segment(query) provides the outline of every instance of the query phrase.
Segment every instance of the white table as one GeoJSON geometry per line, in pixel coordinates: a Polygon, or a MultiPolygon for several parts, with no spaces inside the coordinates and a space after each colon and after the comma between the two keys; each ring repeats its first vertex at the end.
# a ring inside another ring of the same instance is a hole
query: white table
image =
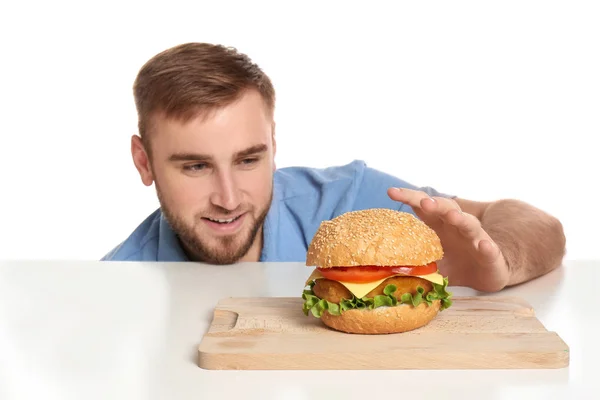
{"type": "MultiPolygon", "coordinates": [[[[550,330],[557,331],[570,347],[570,367],[557,370],[375,371],[211,371],[200,369],[196,364],[197,347],[212,318],[212,308],[220,298],[231,296],[299,296],[310,269],[300,264],[241,264],[233,266],[211,266],[188,263],[133,263],[6,261],[0,263],[0,399],[128,399],[204,399],[211,398],[242,399],[400,399],[407,398],[466,399],[470,398],[501,399],[563,398],[570,399],[600,398],[594,384],[600,371],[600,328],[598,304],[600,276],[600,262],[566,261],[563,267],[539,279],[494,295],[518,295],[531,302],[539,319],[550,330]]],[[[482,295],[469,289],[453,287],[454,295],[482,295]]]]}

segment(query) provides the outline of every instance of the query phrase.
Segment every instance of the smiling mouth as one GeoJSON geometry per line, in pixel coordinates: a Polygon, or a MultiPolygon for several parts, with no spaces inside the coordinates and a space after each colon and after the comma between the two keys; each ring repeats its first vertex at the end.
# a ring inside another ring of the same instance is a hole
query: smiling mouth
{"type": "Polygon", "coordinates": [[[221,224],[227,224],[232,223],[239,219],[243,214],[236,217],[229,219],[217,219],[205,217],[203,218],[210,221],[221,224]]]}

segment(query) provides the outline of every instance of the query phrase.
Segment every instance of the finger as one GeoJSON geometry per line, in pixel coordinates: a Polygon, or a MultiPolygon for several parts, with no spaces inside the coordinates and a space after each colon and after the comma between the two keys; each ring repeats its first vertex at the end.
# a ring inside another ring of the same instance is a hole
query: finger
{"type": "Polygon", "coordinates": [[[430,199],[430,196],[426,193],[422,191],[415,190],[403,188],[389,188],[388,191],[388,195],[392,200],[399,201],[408,205],[414,208],[421,208],[421,201],[425,199],[430,199]]]}
{"type": "Polygon", "coordinates": [[[422,208],[429,212],[436,214],[444,219],[450,212],[461,212],[460,206],[452,199],[441,197],[432,197],[433,202],[421,200],[421,204],[422,208]]]}
{"type": "Polygon", "coordinates": [[[404,188],[389,188],[388,193],[389,197],[393,200],[402,202],[409,205],[413,208],[418,208],[430,213],[434,213],[438,215],[443,215],[452,209],[456,209],[460,210],[460,208],[454,200],[442,197],[431,197],[426,192],[422,191],[404,188]]]}
{"type": "Polygon", "coordinates": [[[501,256],[501,252],[498,246],[491,240],[485,239],[480,240],[477,247],[481,255],[492,262],[496,260],[501,256]]]}
{"type": "Polygon", "coordinates": [[[456,227],[460,233],[464,236],[469,239],[474,239],[481,238],[484,234],[483,227],[482,229],[481,222],[474,215],[456,210],[450,210],[443,218],[446,222],[456,227]]]}

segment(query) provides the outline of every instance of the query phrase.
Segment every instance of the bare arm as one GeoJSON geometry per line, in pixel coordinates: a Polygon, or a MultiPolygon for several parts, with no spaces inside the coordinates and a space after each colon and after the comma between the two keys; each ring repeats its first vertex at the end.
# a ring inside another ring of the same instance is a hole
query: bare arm
{"type": "Polygon", "coordinates": [[[475,202],[461,199],[455,199],[463,211],[475,215],[480,221],[483,228],[499,247],[508,265],[509,273],[508,286],[525,282],[543,275],[560,266],[566,251],[566,240],[561,221],[541,210],[521,201],[509,199],[488,203],[475,202]]]}

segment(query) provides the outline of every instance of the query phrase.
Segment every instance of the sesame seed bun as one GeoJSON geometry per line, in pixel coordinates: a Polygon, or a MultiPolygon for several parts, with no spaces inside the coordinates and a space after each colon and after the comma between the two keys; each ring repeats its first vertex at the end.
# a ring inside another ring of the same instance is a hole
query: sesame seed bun
{"type": "Polygon", "coordinates": [[[338,266],[348,267],[366,265],[397,266],[413,266],[426,265],[432,262],[440,260],[443,256],[443,251],[439,237],[430,227],[410,213],[380,208],[347,212],[328,221],[323,221],[314,236],[307,250],[306,265],[327,268],[338,266]]]}

